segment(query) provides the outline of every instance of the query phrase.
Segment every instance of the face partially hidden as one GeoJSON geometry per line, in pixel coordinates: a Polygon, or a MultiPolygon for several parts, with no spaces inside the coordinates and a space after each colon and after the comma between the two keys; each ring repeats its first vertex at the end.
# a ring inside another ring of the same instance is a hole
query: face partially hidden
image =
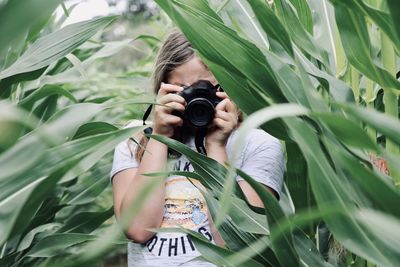
{"type": "Polygon", "coordinates": [[[172,71],[170,73],[168,77],[168,83],[171,84],[180,86],[185,87],[183,86],[188,86],[194,83],[199,80],[208,80],[214,85],[219,84],[213,74],[209,71],[200,58],[195,55],[187,62],[178,67],[172,71]]]}

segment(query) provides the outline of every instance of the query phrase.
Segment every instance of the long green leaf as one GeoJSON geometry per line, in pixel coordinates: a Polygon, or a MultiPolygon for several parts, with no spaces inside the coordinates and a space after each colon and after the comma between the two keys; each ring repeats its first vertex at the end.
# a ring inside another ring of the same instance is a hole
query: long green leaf
{"type": "Polygon", "coordinates": [[[268,38],[272,38],[278,41],[286,51],[292,56],[294,55],[290,37],[284,26],[279,20],[279,19],[275,14],[263,1],[259,0],[252,1],[251,0],[247,2],[251,5],[252,9],[266,34],[268,35],[268,38]]]}
{"type": "Polygon", "coordinates": [[[333,7],[328,0],[309,0],[308,3],[312,11],[312,15],[314,24],[313,30],[315,41],[321,45],[328,53],[329,61],[330,65],[329,67],[332,74],[338,73],[338,55],[337,50],[338,48],[335,42],[337,38],[338,33],[336,28],[336,24],[334,16],[334,11],[333,7]]]}
{"type": "Polygon", "coordinates": [[[400,124],[399,120],[398,120],[378,111],[350,105],[340,105],[345,111],[353,116],[358,119],[382,133],[388,138],[389,138],[398,144],[400,144],[400,124]]]}
{"type": "Polygon", "coordinates": [[[229,68],[234,73],[243,73],[248,79],[256,84],[263,84],[263,88],[268,85],[268,91],[263,91],[277,102],[284,102],[284,98],[279,91],[277,84],[270,66],[263,59],[262,53],[251,43],[241,38],[219,21],[214,19],[214,13],[205,13],[193,7],[195,1],[191,0],[183,4],[175,0],[173,1],[156,1],[177,24],[199,52],[207,61],[218,62],[229,68]],[[228,40],[232,40],[229,46],[225,45],[228,40]],[[205,49],[206,45],[214,48],[212,49],[205,49]],[[253,59],[250,62],[249,58],[253,59]],[[189,2],[192,4],[190,7],[189,2]]]}
{"type": "Polygon", "coordinates": [[[335,13],[336,19],[345,53],[350,63],[366,76],[383,87],[398,89],[400,89],[400,83],[386,70],[376,65],[373,61],[373,59],[370,53],[370,41],[365,19],[362,13],[354,8],[350,9],[340,4],[335,5],[335,13]]]}
{"type": "Polygon", "coordinates": [[[97,239],[97,237],[93,235],[88,234],[68,233],[61,234],[55,234],[47,237],[43,239],[39,242],[29,251],[28,256],[33,257],[51,257],[63,252],[67,248],[74,245],[84,242],[97,239]]]}
{"type": "Polygon", "coordinates": [[[67,26],[55,32],[49,34],[39,39],[29,47],[21,57],[12,65],[0,73],[0,80],[17,74],[31,72],[45,67],[69,54],[76,48],[93,36],[93,35],[113,21],[117,17],[113,16],[108,17],[96,18],[88,21],[80,22],[67,26]]]}
{"type": "Polygon", "coordinates": [[[49,121],[36,129],[25,137],[13,147],[0,155],[0,167],[2,171],[0,174],[0,182],[10,175],[23,172],[29,168],[31,168],[42,155],[47,147],[57,145],[71,139],[73,134],[80,125],[88,120],[102,109],[101,105],[91,104],[80,104],[71,106],[59,112],[49,121]]]}
{"type": "Polygon", "coordinates": [[[53,95],[60,95],[64,96],[69,99],[73,102],[77,103],[78,102],[75,98],[70,92],[59,86],[55,85],[50,85],[52,86],[44,86],[36,90],[31,94],[20,101],[18,104],[20,106],[27,110],[31,110],[34,104],[38,101],[46,97],[53,95]]]}
{"type": "Polygon", "coordinates": [[[223,248],[211,243],[203,236],[197,232],[182,228],[161,228],[155,231],[160,232],[178,232],[185,233],[189,234],[195,244],[196,248],[201,252],[203,258],[219,266],[256,266],[264,266],[244,254],[240,253],[236,253],[227,249],[223,248]]]}
{"type": "Polygon", "coordinates": [[[324,51],[320,45],[316,43],[314,39],[307,30],[303,27],[292,6],[284,0],[275,0],[274,2],[276,9],[278,15],[286,26],[287,31],[291,34],[289,35],[296,45],[321,62],[326,66],[329,66],[329,59],[326,51],[324,51]]]}
{"type": "Polygon", "coordinates": [[[0,39],[0,71],[2,68],[2,55],[8,48],[22,37],[34,26],[38,23],[49,18],[56,8],[63,0],[28,0],[22,1],[14,0],[10,0],[0,5],[0,36],[3,36],[0,39]]]}
{"type": "Polygon", "coordinates": [[[344,246],[365,258],[373,262],[378,262],[384,265],[391,266],[395,266],[398,261],[396,256],[397,252],[393,251],[391,247],[385,245],[383,240],[378,241],[362,228],[355,220],[350,210],[354,206],[349,203],[358,203],[358,205],[369,205],[364,201],[360,200],[358,196],[360,193],[355,190],[344,182],[345,177],[340,177],[332,168],[325,155],[326,151],[324,152],[320,146],[318,139],[313,133],[311,129],[302,122],[291,119],[284,119],[290,121],[289,125],[306,159],[311,183],[314,195],[318,205],[326,205],[330,203],[336,203],[344,210],[346,215],[325,218],[326,222],[337,238],[344,246]],[[351,236],[351,241],[347,238],[351,236]]]}
{"type": "MultiPolygon", "coordinates": [[[[394,48],[400,53],[400,35],[396,32],[397,25],[392,19],[390,15],[384,11],[375,8],[369,5],[363,0],[349,1],[342,1],[338,2],[333,0],[332,1],[336,6],[340,5],[344,5],[349,9],[353,10],[353,12],[358,12],[363,14],[371,19],[382,31],[386,33],[386,34],[393,43],[394,48]]],[[[390,13],[396,12],[396,9],[400,8],[397,2],[397,6],[395,5],[390,6],[390,13]]],[[[392,2],[389,0],[388,3],[392,2]]]]}
{"type": "MultiPolygon", "coordinates": [[[[282,220],[285,216],[277,201],[273,195],[264,187],[249,176],[240,170],[237,170],[238,174],[245,179],[248,184],[255,190],[260,197],[263,202],[265,209],[266,214],[270,228],[278,226],[278,221],[282,220]]],[[[272,245],[272,247],[280,263],[284,266],[301,266],[299,257],[294,247],[293,242],[293,236],[289,233],[285,233],[282,237],[276,240],[272,245]]],[[[271,232],[271,236],[274,237],[274,232],[271,232]]]]}
{"type": "Polygon", "coordinates": [[[53,186],[60,180],[68,180],[86,171],[96,164],[100,158],[110,151],[121,141],[129,137],[136,129],[126,129],[120,131],[97,135],[76,140],[42,153],[48,157],[43,157],[41,162],[34,168],[29,169],[22,172],[18,172],[1,183],[3,190],[0,197],[0,207],[3,211],[4,216],[1,216],[0,226],[2,233],[0,243],[3,243],[11,233],[22,231],[27,225],[23,222],[28,221],[45,198],[47,193],[51,191],[53,186]],[[38,191],[39,189],[40,193],[32,194],[38,191]],[[36,201],[33,201],[33,194],[36,201]]]}

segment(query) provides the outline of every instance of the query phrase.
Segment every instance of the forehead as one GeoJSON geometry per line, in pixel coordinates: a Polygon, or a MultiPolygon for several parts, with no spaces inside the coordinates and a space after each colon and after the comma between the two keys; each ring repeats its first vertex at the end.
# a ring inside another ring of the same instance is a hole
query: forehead
{"type": "Polygon", "coordinates": [[[201,79],[206,80],[210,80],[212,83],[215,79],[211,72],[207,68],[204,64],[199,57],[195,56],[190,60],[171,71],[168,76],[168,83],[179,85],[190,85],[197,81],[201,79]]]}

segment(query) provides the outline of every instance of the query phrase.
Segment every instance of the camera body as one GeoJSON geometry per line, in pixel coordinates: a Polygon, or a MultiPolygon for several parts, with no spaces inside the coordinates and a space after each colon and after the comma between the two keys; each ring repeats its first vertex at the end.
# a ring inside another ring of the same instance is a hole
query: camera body
{"type": "Polygon", "coordinates": [[[184,98],[187,104],[184,113],[176,112],[172,113],[180,117],[185,121],[189,123],[193,126],[197,128],[205,127],[211,123],[214,117],[215,107],[218,103],[223,100],[216,95],[217,89],[209,81],[205,80],[200,80],[189,86],[184,88],[184,90],[178,93],[178,94],[184,98]]]}

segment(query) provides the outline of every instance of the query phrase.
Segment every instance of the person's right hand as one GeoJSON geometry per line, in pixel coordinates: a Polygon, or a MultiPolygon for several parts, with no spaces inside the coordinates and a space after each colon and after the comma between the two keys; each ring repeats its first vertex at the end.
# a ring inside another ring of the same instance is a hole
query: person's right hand
{"type": "Polygon", "coordinates": [[[179,117],[171,114],[175,110],[182,112],[185,110],[186,103],[184,98],[176,93],[183,91],[183,87],[178,86],[170,84],[162,83],[158,92],[157,99],[157,103],[160,104],[155,106],[155,109],[153,125],[153,134],[163,135],[167,137],[172,137],[174,133],[174,128],[183,124],[183,120],[179,117]]]}

